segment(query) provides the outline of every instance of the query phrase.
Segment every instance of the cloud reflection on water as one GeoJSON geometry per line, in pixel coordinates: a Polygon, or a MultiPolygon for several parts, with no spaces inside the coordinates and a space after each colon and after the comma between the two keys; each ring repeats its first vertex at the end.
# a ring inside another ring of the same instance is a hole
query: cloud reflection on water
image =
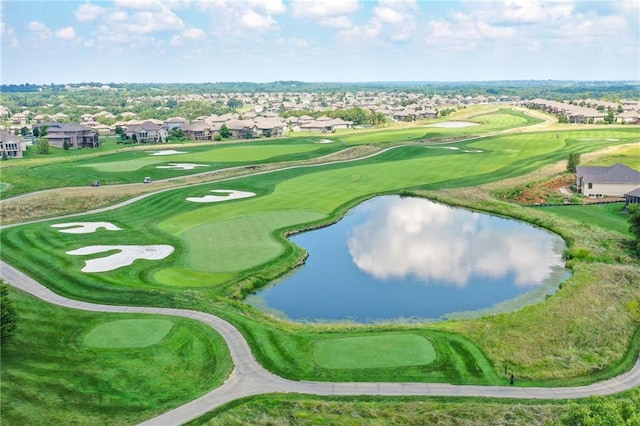
{"type": "Polygon", "coordinates": [[[361,270],[378,278],[401,278],[413,275],[424,280],[437,280],[464,288],[473,276],[495,278],[513,274],[516,286],[536,286],[551,274],[552,268],[563,266],[562,254],[553,249],[555,236],[526,224],[431,202],[423,199],[406,198],[400,203],[390,203],[378,209],[368,221],[354,228],[348,240],[349,251],[354,262],[361,270]]]}

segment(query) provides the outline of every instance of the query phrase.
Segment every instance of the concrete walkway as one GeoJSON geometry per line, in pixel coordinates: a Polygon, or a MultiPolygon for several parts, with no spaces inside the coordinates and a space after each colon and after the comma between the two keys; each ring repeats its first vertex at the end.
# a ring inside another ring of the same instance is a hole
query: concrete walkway
{"type": "Polygon", "coordinates": [[[207,313],[181,309],[103,305],[72,300],[58,295],[8,264],[0,261],[0,275],[13,286],[54,305],[97,312],[159,314],[191,318],[205,323],[220,333],[227,343],[235,368],[231,375],[222,386],[188,403],[147,421],[141,424],[163,426],[183,424],[227,403],[240,398],[259,394],[285,392],[319,395],[374,395],[397,396],[403,395],[442,396],[468,396],[506,398],[541,399],[558,399],[583,398],[592,395],[610,395],[640,386],[640,358],[632,370],[612,379],[586,386],[549,388],[535,387],[454,385],[434,383],[364,383],[295,381],[282,378],[267,371],[255,360],[245,339],[235,327],[223,319],[207,313]]]}

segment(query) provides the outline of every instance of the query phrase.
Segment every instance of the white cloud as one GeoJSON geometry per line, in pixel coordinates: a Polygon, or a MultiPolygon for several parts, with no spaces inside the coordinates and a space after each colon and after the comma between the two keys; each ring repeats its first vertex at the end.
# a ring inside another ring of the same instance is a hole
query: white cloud
{"type": "Polygon", "coordinates": [[[115,0],[114,3],[115,5],[123,8],[141,10],[153,10],[159,8],[161,2],[157,0],[115,0]]]}
{"type": "Polygon", "coordinates": [[[328,1],[314,0],[300,0],[291,3],[292,14],[295,18],[304,19],[310,19],[315,21],[320,25],[325,27],[340,28],[347,30],[350,29],[355,33],[363,32],[361,28],[352,28],[353,24],[350,16],[359,10],[360,4],[358,0],[332,0],[328,1]]]}
{"type": "Polygon", "coordinates": [[[2,42],[8,44],[9,47],[14,48],[19,47],[19,42],[14,29],[6,26],[5,22],[0,21],[0,38],[2,42]]]}
{"type": "Polygon", "coordinates": [[[181,46],[186,41],[197,41],[206,39],[206,33],[202,30],[198,28],[191,27],[187,28],[179,34],[173,36],[170,42],[170,46],[181,46]]]}
{"type": "Polygon", "coordinates": [[[44,23],[37,21],[31,21],[28,26],[29,29],[36,38],[42,40],[49,40],[52,36],[52,32],[44,23]]]}
{"type": "MultiPolygon", "coordinates": [[[[284,13],[287,9],[281,0],[245,0],[246,4],[251,8],[255,10],[260,10],[264,12],[269,15],[275,15],[284,13]]],[[[242,1],[237,3],[243,3],[242,1]]]]}
{"type": "Polygon", "coordinates": [[[397,42],[410,40],[415,34],[418,28],[418,20],[417,18],[419,11],[415,0],[379,0],[377,5],[373,9],[373,14],[369,22],[363,25],[351,27],[339,32],[337,37],[350,42],[367,41],[397,42]]]}
{"type": "Polygon", "coordinates": [[[77,21],[82,22],[92,22],[96,20],[105,13],[105,9],[102,7],[88,3],[83,4],[76,10],[75,15],[77,21]]]}
{"type": "Polygon", "coordinates": [[[69,26],[67,27],[61,28],[55,32],[55,36],[60,39],[65,40],[75,40],[77,37],[76,33],[73,27],[69,26]]]}
{"type": "Polygon", "coordinates": [[[245,28],[262,31],[268,30],[276,25],[276,21],[269,15],[261,15],[256,12],[252,10],[246,10],[242,15],[239,22],[245,28]]]}

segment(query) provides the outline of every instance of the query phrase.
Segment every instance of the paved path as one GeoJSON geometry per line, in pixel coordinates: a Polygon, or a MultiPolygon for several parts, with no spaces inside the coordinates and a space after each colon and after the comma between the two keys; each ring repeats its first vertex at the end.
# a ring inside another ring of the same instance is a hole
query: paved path
{"type": "Polygon", "coordinates": [[[181,309],[103,305],[72,300],[56,294],[36,281],[4,262],[0,262],[0,275],[13,286],[29,293],[47,302],[65,307],[100,312],[161,314],[191,318],[205,323],[221,334],[228,345],[235,367],[231,375],[222,386],[190,402],[143,423],[141,425],[179,425],[196,418],[224,404],[239,398],[266,393],[288,392],[319,395],[382,395],[391,396],[408,395],[439,396],[473,396],[503,398],[547,399],[582,398],[592,395],[609,395],[640,386],[640,358],[632,370],[617,377],[587,386],[548,388],[537,387],[457,385],[434,383],[344,383],[297,381],[285,379],[267,371],[255,360],[245,339],[235,327],[223,319],[207,313],[181,309]]]}

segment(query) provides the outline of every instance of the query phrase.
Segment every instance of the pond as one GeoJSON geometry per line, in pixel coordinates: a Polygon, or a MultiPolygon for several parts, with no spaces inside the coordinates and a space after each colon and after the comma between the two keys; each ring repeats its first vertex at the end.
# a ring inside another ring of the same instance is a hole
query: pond
{"type": "Polygon", "coordinates": [[[425,199],[394,196],[381,196],[369,200],[354,208],[337,223],[321,229],[294,235],[291,240],[308,251],[309,256],[305,264],[248,298],[247,303],[272,314],[296,321],[315,322],[351,321],[361,323],[440,320],[450,318],[463,318],[516,310],[526,305],[540,301],[557,290],[560,283],[568,277],[562,255],[565,248],[563,240],[555,234],[522,222],[436,203],[425,199]]]}

